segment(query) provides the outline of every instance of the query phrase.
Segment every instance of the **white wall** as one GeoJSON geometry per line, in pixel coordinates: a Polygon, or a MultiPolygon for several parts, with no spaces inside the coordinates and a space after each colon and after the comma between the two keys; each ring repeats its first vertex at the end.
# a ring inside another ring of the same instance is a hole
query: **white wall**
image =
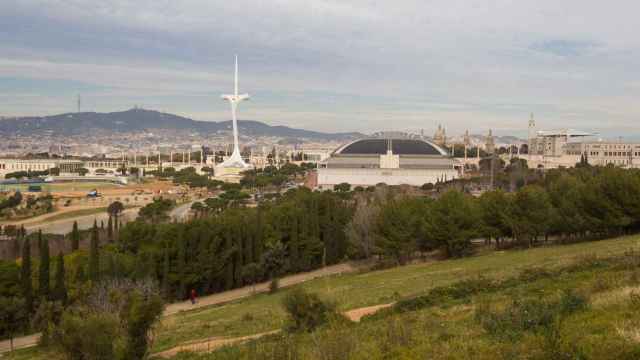
{"type": "Polygon", "coordinates": [[[435,183],[440,179],[446,178],[448,180],[458,178],[458,174],[457,170],[451,169],[439,169],[435,170],[427,169],[356,169],[334,168],[318,168],[318,186],[322,188],[328,188],[341,183],[348,183],[354,186],[372,186],[380,183],[384,183],[388,185],[406,185],[421,186],[426,183],[435,183]]]}

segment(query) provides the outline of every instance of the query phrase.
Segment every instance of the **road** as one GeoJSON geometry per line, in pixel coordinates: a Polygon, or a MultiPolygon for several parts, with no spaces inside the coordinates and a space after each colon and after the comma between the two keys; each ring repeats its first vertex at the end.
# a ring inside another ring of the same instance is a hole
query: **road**
{"type": "MultiPolygon", "coordinates": [[[[83,230],[89,229],[92,227],[95,219],[99,226],[101,221],[107,222],[109,217],[106,211],[100,213],[59,220],[58,221],[48,222],[41,224],[25,225],[25,229],[29,232],[33,232],[41,230],[45,233],[60,234],[64,235],[72,231],[74,221],[78,221],[78,229],[83,230]]],[[[139,208],[133,208],[124,210],[121,217],[124,222],[128,222],[134,220],[137,216],[139,208]]]]}
{"type": "MultiPolygon", "coordinates": [[[[87,215],[39,224],[30,223],[25,225],[25,229],[29,232],[33,232],[41,230],[45,233],[60,234],[68,234],[72,230],[74,221],[78,221],[78,229],[83,230],[89,229],[93,226],[94,220],[99,224],[103,221],[107,223],[109,215],[105,211],[97,214],[87,215]]],[[[190,213],[191,205],[196,201],[192,201],[178,206],[169,213],[171,219],[179,222],[186,221],[190,213]]],[[[134,220],[138,215],[139,208],[131,208],[123,211],[121,218],[123,222],[129,222],[134,220]]],[[[52,215],[57,215],[57,213],[52,213],[52,215]]]]}
{"type": "Polygon", "coordinates": [[[181,222],[188,220],[188,216],[190,215],[191,207],[193,203],[198,202],[196,201],[192,201],[188,202],[178,206],[170,211],[169,215],[170,215],[171,219],[176,221],[181,222]]]}
{"type": "MultiPolygon", "coordinates": [[[[163,314],[164,317],[172,315],[181,311],[185,311],[214,305],[218,305],[250,296],[258,292],[265,292],[269,291],[269,281],[255,285],[255,293],[254,287],[249,286],[206,296],[200,297],[195,305],[188,301],[174,303],[167,306],[163,314]]],[[[359,269],[355,263],[344,263],[325,267],[314,271],[287,276],[280,279],[280,287],[286,287],[302,283],[317,278],[340,274],[353,272],[359,269]]],[[[14,345],[16,349],[31,347],[37,345],[39,334],[35,334],[23,337],[14,339],[14,345]]],[[[10,341],[0,341],[0,354],[9,352],[10,348],[10,341]]]]}

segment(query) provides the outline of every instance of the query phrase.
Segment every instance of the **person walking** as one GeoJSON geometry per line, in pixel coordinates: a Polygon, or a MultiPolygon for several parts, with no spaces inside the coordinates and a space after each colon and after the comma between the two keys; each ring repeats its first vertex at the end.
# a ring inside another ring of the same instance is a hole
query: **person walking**
{"type": "Polygon", "coordinates": [[[195,289],[192,289],[190,293],[190,299],[192,304],[195,304],[196,302],[197,294],[195,289]]]}

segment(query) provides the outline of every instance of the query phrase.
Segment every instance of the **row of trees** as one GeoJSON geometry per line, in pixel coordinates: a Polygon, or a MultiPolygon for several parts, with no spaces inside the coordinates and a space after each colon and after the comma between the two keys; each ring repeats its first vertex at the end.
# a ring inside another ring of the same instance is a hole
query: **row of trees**
{"type": "Polygon", "coordinates": [[[418,252],[440,249],[445,256],[455,257],[464,256],[472,252],[472,239],[483,239],[487,242],[493,241],[498,247],[511,246],[533,246],[542,240],[575,241],[586,239],[603,238],[638,231],[640,227],[640,171],[608,167],[604,168],[585,167],[573,169],[563,169],[550,171],[542,178],[513,192],[507,192],[500,189],[486,192],[476,199],[457,190],[447,191],[436,199],[404,195],[385,187],[380,187],[374,192],[358,192],[356,198],[356,210],[353,218],[346,228],[355,256],[365,258],[376,256],[388,257],[400,262],[405,262],[418,252]]]}
{"type": "MultiPolygon", "coordinates": [[[[289,193],[273,203],[264,203],[255,208],[232,206],[221,210],[211,211],[209,215],[186,224],[165,223],[160,224],[138,221],[128,224],[121,230],[117,250],[106,256],[113,256],[126,263],[125,257],[134,257],[136,266],[130,270],[138,276],[150,276],[158,280],[167,298],[184,298],[190,289],[195,289],[201,293],[208,293],[234,288],[287,273],[309,270],[344,260],[347,253],[347,242],[343,230],[351,215],[351,204],[331,193],[314,193],[306,190],[289,193]]],[[[210,205],[216,207],[212,200],[210,205]]]]}

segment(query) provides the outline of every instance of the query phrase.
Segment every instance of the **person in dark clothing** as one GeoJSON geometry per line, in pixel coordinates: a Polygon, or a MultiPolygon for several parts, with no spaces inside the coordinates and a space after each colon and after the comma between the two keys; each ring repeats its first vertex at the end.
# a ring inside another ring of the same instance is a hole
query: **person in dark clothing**
{"type": "Polygon", "coordinates": [[[197,294],[195,289],[192,289],[190,293],[190,299],[192,304],[195,304],[196,302],[196,300],[197,294]]]}

